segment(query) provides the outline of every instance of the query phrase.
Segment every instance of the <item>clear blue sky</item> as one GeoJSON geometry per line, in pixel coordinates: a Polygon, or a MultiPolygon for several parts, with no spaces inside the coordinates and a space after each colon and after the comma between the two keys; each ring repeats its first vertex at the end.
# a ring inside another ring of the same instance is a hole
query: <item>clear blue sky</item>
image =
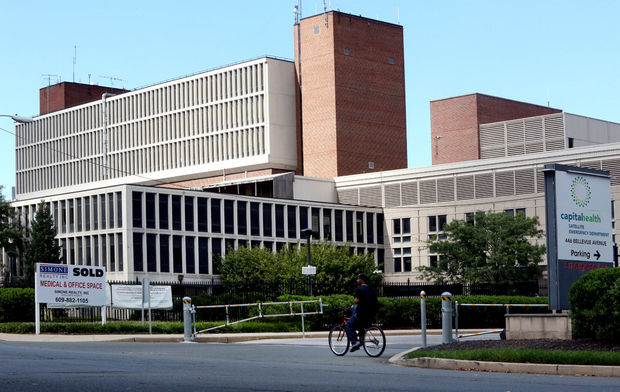
{"type": "MultiPolygon", "coordinates": [[[[415,1],[411,0],[354,1],[330,0],[327,8],[404,25],[408,155],[409,168],[431,165],[429,101],[476,92],[543,105],[548,105],[573,113],[620,123],[620,1],[522,0],[415,1]]],[[[73,81],[74,45],[78,48],[74,81],[86,83],[90,81],[107,86],[114,77],[113,86],[132,89],[216,67],[266,55],[293,59],[293,7],[298,0],[190,1],[137,0],[77,1],[28,1],[0,0],[2,20],[0,75],[0,114],[39,115],[39,89],[47,85],[45,74],[53,74],[52,81],[73,81]]],[[[14,145],[13,126],[11,119],[0,118],[0,184],[5,186],[4,195],[10,198],[10,189],[15,183],[14,145]]],[[[303,0],[302,17],[310,16],[323,11],[323,0],[303,0]]]]}

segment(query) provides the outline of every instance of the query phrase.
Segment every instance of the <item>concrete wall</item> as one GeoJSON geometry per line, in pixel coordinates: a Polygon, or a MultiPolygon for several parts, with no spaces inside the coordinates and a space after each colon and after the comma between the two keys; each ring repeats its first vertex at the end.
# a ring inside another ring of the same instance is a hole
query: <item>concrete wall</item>
{"type": "Polygon", "coordinates": [[[573,139],[573,147],[579,147],[597,144],[620,142],[620,124],[591,118],[567,113],[564,116],[566,136],[573,139]]]}

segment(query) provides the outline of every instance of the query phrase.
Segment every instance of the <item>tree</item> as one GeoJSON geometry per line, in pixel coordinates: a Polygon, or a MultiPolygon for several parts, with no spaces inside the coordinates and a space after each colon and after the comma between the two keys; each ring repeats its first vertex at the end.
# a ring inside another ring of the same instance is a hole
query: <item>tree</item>
{"type": "MultiPolygon", "coordinates": [[[[8,201],[6,201],[2,192],[2,186],[0,186],[0,247],[4,249],[10,255],[16,258],[20,256],[24,248],[24,233],[22,228],[18,219],[15,219],[15,211],[8,201]]],[[[9,271],[14,273],[15,271],[9,271]]]]}
{"type": "Polygon", "coordinates": [[[56,228],[51,213],[47,204],[41,202],[38,207],[31,225],[30,237],[26,244],[23,260],[24,276],[29,282],[33,282],[34,274],[34,268],[36,263],[49,263],[56,264],[61,262],[61,250],[55,238],[56,234],[56,228]]]}
{"type": "MultiPolygon", "coordinates": [[[[247,281],[251,282],[272,284],[282,282],[295,282],[301,284],[305,283],[307,278],[301,273],[302,267],[307,265],[307,249],[305,245],[301,246],[299,250],[293,245],[274,254],[268,249],[253,248],[249,249],[244,247],[235,250],[229,249],[222,261],[220,272],[224,281],[231,283],[247,281]]],[[[373,254],[352,255],[348,246],[337,247],[329,242],[311,243],[311,264],[317,268],[317,274],[312,276],[312,282],[316,285],[329,286],[331,292],[339,292],[345,294],[352,293],[357,275],[361,273],[366,273],[374,284],[381,282],[381,275],[374,274],[375,268],[373,254]]]]}
{"type": "Polygon", "coordinates": [[[529,218],[522,214],[514,216],[504,213],[476,212],[474,217],[467,220],[455,220],[444,226],[442,237],[427,241],[430,252],[439,254],[437,265],[419,267],[418,269],[426,279],[432,279],[439,283],[449,282],[458,283],[488,283],[505,284],[513,282],[529,281],[538,277],[538,266],[546,250],[544,245],[536,245],[535,240],[543,236],[537,217],[529,218]]]}

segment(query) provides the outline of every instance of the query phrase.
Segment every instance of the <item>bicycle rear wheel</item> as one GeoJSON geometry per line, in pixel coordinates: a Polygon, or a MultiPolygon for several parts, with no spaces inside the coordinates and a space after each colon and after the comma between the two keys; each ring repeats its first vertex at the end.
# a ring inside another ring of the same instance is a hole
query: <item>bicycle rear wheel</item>
{"type": "Polygon", "coordinates": [[[386,345],[386,340],[385,335],[383,331],[380,327],[375,326],[371,326],[365,330],[365,335],[363,341],[363,347],[366,354],[372,357],[379,357],[384,352],[386,345]]]}
{"type": "Polygon", "coordinates": [[[338,356],[342,356],[346,354],[349,348],[349,341],[346,334],[345,330],[340,325],[336,325],[331,328],[328,337],[329,347],[334,354],[338,356]]]}

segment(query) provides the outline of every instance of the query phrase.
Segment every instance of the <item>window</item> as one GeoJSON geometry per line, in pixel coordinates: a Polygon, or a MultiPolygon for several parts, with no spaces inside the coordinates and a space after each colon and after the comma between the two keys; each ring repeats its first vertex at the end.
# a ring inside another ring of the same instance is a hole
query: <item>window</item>
{"type": "Polygon", "coordinates": [[[185,230],[188,231],[194,231],[194,198],[192,197],[185,196],[185,230]]]}
{"type": "Polygon", "coordinates": [[[312,208],[311,211],[311,227],[313,232],[316,233],[320,233],[320,209],[318,208],[312,208]]]}
{"type": "Polygon", "coordinates": [[[251,235],[254,236],[260,236],[260,207],[259,203],[254,202],[250,202],[250,211],[251,235]]]}
{"type": "MultiPolygon", "coordinates": [[[[132,192],[132,215],[133,227],[140,228],[142,227],[142,192],[132,192]]],[[[147,214],[148,212],[148,203],[147,205],[147,214]]],[[[148,194],[147,195],[147,201],[148,199],[148,194]]]]}
{"type": "Polygon", "coordinates": [[[93,210],[93,228],[94,230],[98,230],[99,225],[98,224],[99,219],[98,218],[98,198],[97,196],[93,196],[92,198],[93,210]]]}
{"type": "Polygon", "coordinates": [[[197,204],[198,224],[198,231],[203,232],[208,232],[208,199],[204,198],[198,198],[197,204]]]}
{"type": "Polygon", "coordinates": [[[221,199],[211,199],[211,232],[216,233],[221,233],[221,212],[220,214],[221,209],[220,204],[221,206],[221,199]]]}
{"type": "Polygon", "coordinates": [[[169,212],[168,209],[169,199],[169,195],[163,194],[158,194],[159,202],[159,229],[169,229],[168,216],[169,212]]]}
{"type": "MultiPolygon", "coordinates": [[[[448,237],[443,234],[443,230],[447,222],[447,215],[438,215],[436,216],[429,216],[429,225],[428,229],[429,233],[428,238],[429,241],[444,240],[448,237]]],[[[439,255],[433,254],[429,254],[429,264],[432,266],[436,266],[439,255]]]]}
{"type": "Polygon", "coordinates": [[[332,240],[332,236],[331,223],[332,222],[331,215],[332,210],[330,209],[323,209],[323,238],[326,240],[330,241],[332,240]]]}
{"type": "Polygon", "coordinates": [[[189,236],[185,238],[186,242],[186,273],[190,274],[195,274],[195,254],[194,250],[195,246],[195,237],[189,236]]]}
{"type": "Polygon", "coordinates": [[[284,206],[282,205],[276,204],[275,207],[275,225],[276,237],[283,238],[284,236],[285,231],[284,224],[284,206]]]}
{"type": "Polygon", "coordinates": [[[74,232],[74,201],[75,200],[71,199],[68,201],[69,207],[69,231],[70,233],[74,232]]]}
{"type": "Polygon", "coordinates": [[[293,239],[297,238],[296,217],[296,207],[294,206],[289,205],[288,207],[287,205],[287,214],[288,238],[293,239]]]}
{"type": "Polygon", "coordinates": [[[109,234],[108,236],[109,248],[109,256],[110,262],[109,266],[110,266],[109,270],[112,271],[116,271],[116,253],[115,242],[115,238],[114,234],[109,234]]]}
{"type": "Polygon", "coordinates": [[[353,211],[346,211],[346,241],[348,242],[352,242],[353,240],[353,211]]]}
{"type": "Polygon", "coordinates": [[[177,195],[172,195],[172,229],[175,230],[182,230],[181,204],[181,196],[177,195]]]}
{"type": "Polygon", "coordinates": [[[155,224],[156,220],[155,215],[155,194],[153,193],[146,193],[145,197],[146,201],[146,227],[149,228],[155,228],[155,224]]]}
{"type": "Polygon", "coordinates": [[[475,222],[475,213],[471,212],[467,212],[465,215],[465,222],[468,224],[473,225],[475,222]]]}
{"type": "Polygon", "coordinates": [[[247,235],[247,215],[246,211],[247,207],[247,202],[237,200],[237,231],[239,235],[247,235]]]}
{"type": "MultiPolygon", "coordinates": [[[[102,229],[106,229],[106,220],[107,216],[106,211],[106,195],[104,194],[99,196],[99,202],[101,215],[101,222],[100,220],[101,225],[100,228],[102,229]]],[[[140,214],[140,218],[141,220],[141,216],[140,214]]]]}
{"type": "Polygon", "coordinates": [[[335,224],[335,241],[340,242],[344,241],[343,240],[343,211],[341,210],[335,210],[334,218],[335,224]]]}
{"type": "Polygon", "coordinates": [[[521,214],[524,216],[526,216],[526,209],[524,208],[517,208],[515,209],[505,209],[504,212],[514,217],[515,216],[519,214],[521,214]]]}
{"type": "MultiPolygon", "coordinates": [[[[411,242],[411,218],[398,218],[392,220],[393,233],[392,237],[393,243],[397,244],[402,243],[407,243],[411,242]]],[[[381,233],[382,235],[382,228],[378,229],[378,234],[381,233]]],[[[381,215],[381,219],[383,218],[381,215]]]]}
{"type": "Polygon", "coordinates": [[[108,195],[107,193],[108,207],[108,215],[109,221],[108,226],[109,228],[113,228],[115,227],[114,200],[114,195],[113,193],[109,193],[108,195]]]}
{"type": "Polygon", "coordinates": [[[234,234],[234,200],[224,200],[224,210],[225,234],[234,234]]]}
{"type": "Polygon", "coordinates": [[[91,217],[90,208],[90,197],[85,197],[84,200],[84,209],[85,231],[90,231],[91,224],[90,223],[90,215],[91,217]]]}
{"type": "Polygon", "coordinates": [[[219,238],[212,238],[212,262],[213,274],[220,274],[221,260],[222,249],[221,246],[221,239],[219,238]]]}
{"type": "Polygon", "coordinates": [[[157,272],[156,253],[157,248],[156,243],[156,234],[150,234],[150,233],[146,235],[147,242],[146,246],[147,254],[146,252],[147,260],[147,272],[157,272]]]}
{"type": "Polygon", "coordinates": [[[394,264],[394,271],[395,273],[400,272],[402,272],[402,249],[400,248],[393,248],[394,256],[393,260],[394,264]]]}
{"type": "Polygon", "coordinates": [[[183,273],[182,262],[183,257],[182,252],[182,236],[174,235],[173,238],[173,273],[183,273]]]}
{"type": "MultiPolygon", "coordinates": [[[[143,233],[133,233],[133,265],[134,271],[143,271],[143,247],[142,243],[143,233]]],[[[102,248],[106,248],[104,244],[102,244],[102,248]]]]}
{"type": "Polygon", "coordinates": [[[356,227],[356,242],[361,243],[365,242],[364,241],[364,222],[363,217],[364,213],[360,211],[356,212],[356,219],[355,223],[356,227]]]}
{"type": "Polygon", "coordinates": [[[383,230],[384,220],[384,215],[382,214],[377,214],[377,243],[379,244],[383,244],[384,242],[383,230]]]}
{"type": "Polygon", "coordinates": [[[375,242],[374,241],[374,214],[369,212],[367,213],[366,214],[366,242],[370,244],[375,242]]]}
{"type": "Polygon", "coordinates": [[[61,233],[66,233],[67,231],[67,226],[66,228],[67,223],[66,216],[67,211],[66,210],[66,203],[63,199],[61,202],[61,233]]]}
{"type": "Polygon", "coordinates": [[[122,193],[117,191],[115,195],[116,199],[116,203],[117,223],[117,227],[121,228],[123,226],[122,201],[123,203],[122,197],[122,193]]]}
{"type": "Polygon", "coordinates": [[[77,230],[78,232],[82,231],[82,198],[78,198],[76,201],[77,219],[77,230]]]}
{"type": "Polygon", "coordinates": [[[159,246],[160,250],[160,272],[170,272],[170,256],[169,235],[162,234],[160,237],[160,242],[159,246]]]}
{"type": "Polygon", "coordinates": [[[264,203],[263,206],[263,236],[270,237],[273,235],[272,232],[272,204],[264,203]]]}
{"type": "Polygon", "coordinates": [[[123,243],[122,236],[121,232],[116,234],[117,246],[118,244],[117,249],[118,256],[117,254],[118,264],[118,271],[122,271],[124,270],[123,249],[123,243]]]}
{"type": "Polygon", "coordinates": [[[209,250],[208,242],[208,238],[200,237],[198,240],[198,250],[199,272],[201,274],[209,274],[209,255],[208,248],[209,250]]]}
{"type": "Polygon", "coordinates": [[[300,222],[299,225],[300,231],[310,227],[308,223],[308,207],[299,206],[299,213],[300,219],[299,217],[300,222]]]}

